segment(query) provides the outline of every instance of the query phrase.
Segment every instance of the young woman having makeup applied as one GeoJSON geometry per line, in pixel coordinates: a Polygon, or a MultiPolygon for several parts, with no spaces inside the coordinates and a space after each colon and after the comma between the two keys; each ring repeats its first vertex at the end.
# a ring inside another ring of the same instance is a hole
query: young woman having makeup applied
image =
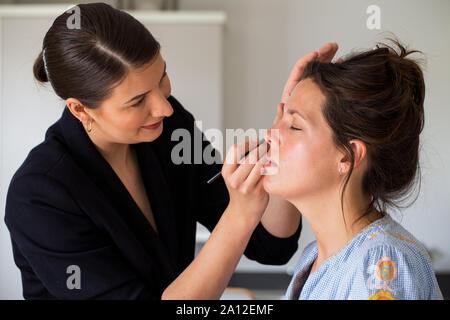
{"type": "Polygon", "coordinates": [[[269,144],[266,167],[276,167],[278,174],[264,176],[263,183],[266,191],[292,203],[312,227],[316,239],[305,248],[285,296],[289,299],[443,299],[427,251],[419,241],[392,218],[387,209],[398,207],[407,199],[420,176],[419,155],[419,137],[424,125],[424,105],[425,87],[423,75],[419,65],[409,56],[417,51],[408,50],[397,41],[393,40],[392,47],[381,43],[374,49],[350,55],[336,64],[311,60],[296,77],[295,88],[286,101],[283,115],[268,132],[266,139],[269,144]],[[270,158],[274,152],[278,155],[277,160],[270,158]]]}

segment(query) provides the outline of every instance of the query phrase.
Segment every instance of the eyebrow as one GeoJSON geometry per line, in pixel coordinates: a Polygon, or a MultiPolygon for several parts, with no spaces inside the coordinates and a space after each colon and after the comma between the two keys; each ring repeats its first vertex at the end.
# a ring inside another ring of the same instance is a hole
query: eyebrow
{"type": "Polygon", "coordinates": [[[296,114],[305,121],[308,122],[307,118],[297,111],[292,109],[288,109],[287,111],[286,109],[286,112],[292,115],[292,114],[296,114]]]}
{"type": "MultiPolygon", "coordinates": [[[[134,100],[138,99],[142,97],[148,93],[152,91],[153,90],[148,90],[148,91],[138,95],[132,98],[123,104],[127,104],[134,100]]],[[[164,70],[160,80],[160,83],[164,77],[166,73],[166,63],[164,60],[164,70]]]]}

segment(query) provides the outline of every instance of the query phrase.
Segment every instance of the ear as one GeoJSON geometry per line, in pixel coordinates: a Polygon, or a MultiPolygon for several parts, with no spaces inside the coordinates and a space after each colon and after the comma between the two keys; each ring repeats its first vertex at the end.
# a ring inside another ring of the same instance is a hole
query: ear
{"type": "Polygon", "coordinates": [[[90,111],[87,111],[88,107],[87,109],[78,99],[74,98],[70,98],[66,99],[66,104],[72,114],[79,120],[84,123],[93,120],[92,116],[90,111]]]}
{"type": "MultiPolygon", "coordinates": [[[[366,145],[362,140],[354,139],[349,142],[354,154],[354,169],[358,168],[365,163],[366,156],[367,150],[366,145]]],[[[346,154],[340,159],[338,171],[340,171],[343,175],[347,175],[349,173],[351,165],[351,159],[350,154],[346,154]]]]}

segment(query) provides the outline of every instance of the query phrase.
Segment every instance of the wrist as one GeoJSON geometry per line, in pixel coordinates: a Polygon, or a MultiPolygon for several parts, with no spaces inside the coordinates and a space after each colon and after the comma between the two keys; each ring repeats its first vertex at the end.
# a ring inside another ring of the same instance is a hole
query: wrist
{"type": "Polygon", "coordinates": [[[232,219],[235,225],[253,231],[261,220],[262,213],[242,206],[233,204],[234,203],[230,203],[225,211],[225,214],[232,219]]]}

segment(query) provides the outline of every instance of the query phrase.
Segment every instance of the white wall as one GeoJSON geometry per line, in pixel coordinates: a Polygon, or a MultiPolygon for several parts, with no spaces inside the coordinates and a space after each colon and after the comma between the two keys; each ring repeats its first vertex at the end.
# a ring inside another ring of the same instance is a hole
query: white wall
{"type": "MultiPolygon", "coordinates": [[[[224,128],[267,128],[272,122],[283,85],[295,61],[304,54],[317,49],[326,42],[336,41],[340,46],[337,56],[347,54],[353,49],[373,47],[376,41],[384,39],[380,32],[391,31],[412,48],[424,51],[427,62],[425,73],[426,88],[425,115],[426,122],[422,137],[421,163],[423,176],[420,196],[414,205],[403,212],[402,224],[414,234],[430,249],[438,253],[434,266],[437,271],[450,271],[450,210],[447,202],[450,197],[450,130],[450,110],[448,100],[450,85],[450,36],[450,0],[401,0],[391,1],[369,0],[244,0],[180,0],[181,10],[224,10],[228,16],[224,39],[224,76],[224,128]],[[374,4],[381,8],[381,30],[368,30],[366,26],[366,8],[374,4]]],[[[314,238],[311,230],[307,225],[300,239],[300,250],[314,238]]],[[[290,261],[290,265],[298,259],[298,254],[290,261]]]]}

